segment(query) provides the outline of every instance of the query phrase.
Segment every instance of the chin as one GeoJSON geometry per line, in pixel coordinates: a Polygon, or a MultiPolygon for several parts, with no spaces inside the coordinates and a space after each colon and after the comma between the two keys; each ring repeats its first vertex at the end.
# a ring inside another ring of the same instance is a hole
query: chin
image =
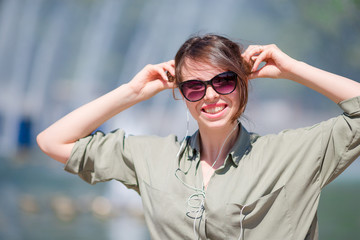
{"type": "Polygon", "coordinates": [[[222,120],[218,120],[212,121],[206,120],[198,121],[199,127],[207,128],[215,130],[220,130],[225,128],[233,124],[233,121],[230,119],[220,119],[222,120]]]}

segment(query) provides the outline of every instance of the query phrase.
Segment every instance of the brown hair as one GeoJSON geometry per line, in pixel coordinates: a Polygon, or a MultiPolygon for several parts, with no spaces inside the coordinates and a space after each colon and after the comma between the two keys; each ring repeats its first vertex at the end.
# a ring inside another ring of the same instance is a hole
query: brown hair
{"type": "Polygon", "coordinates": [[[235,72],[238,76],[238,84],[240,93],[239,96],[240,105],[238,110],[232,119],[234,121],[238,119],[245,109],[248,99],[248,80],[247,78],[251,71],[251,66],[242,58],[241,54],[243,49],[241,45],[232,41],[225,37],[213,34],[207,34],[202,36],[194,36],[188,39],[179,49],[175,57],[175,82],[177,87],[183,80],[182,71],[186,66],[186,60],[189,59],[196,62],[206,63],[206,64],[226,70],[235,72]]]}

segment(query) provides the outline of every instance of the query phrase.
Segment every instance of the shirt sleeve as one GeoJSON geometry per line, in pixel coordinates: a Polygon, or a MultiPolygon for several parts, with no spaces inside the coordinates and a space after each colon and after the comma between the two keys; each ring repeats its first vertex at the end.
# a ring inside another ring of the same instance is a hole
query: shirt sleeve
{"type": "Polygon", "coordinates": [[[322,125],[322,139],[321,143],[322,153],[321,169],[320,173],[321,187],[323,187],[332,181],[348,167],[360,154],[360,136],[359,132],[360,126],[360,97],[356,97],[341,102],[338,104],[344,112],[342,115],[329,121],[322,125]]]}
{"type": "Polygon", "coordinates": [[[65,166],[65,170],[71,173],[79,175],[83,180],[91,184],[93,184],[114,179],[118,180],[128,187],[138,191],[138,183],[133,160],[132,160],[130,148],[126,137],[124,131],[120,130],[117,130],[107,134],[105,134],[99,131],[87,137],[83,138],[76,142],[70,157],[65,166]]]}

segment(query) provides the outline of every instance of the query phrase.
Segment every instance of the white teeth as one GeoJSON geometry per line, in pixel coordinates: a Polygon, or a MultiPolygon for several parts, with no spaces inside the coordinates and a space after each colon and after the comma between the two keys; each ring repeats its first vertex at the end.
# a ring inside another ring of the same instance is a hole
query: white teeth
{"type": "Polygon", "coordinates": [[[213,114],[217,113],[221,111],[226,107],[224,106],[219,106],[217,107],[204,109],[205,112],[208,113],[213,114]]]}

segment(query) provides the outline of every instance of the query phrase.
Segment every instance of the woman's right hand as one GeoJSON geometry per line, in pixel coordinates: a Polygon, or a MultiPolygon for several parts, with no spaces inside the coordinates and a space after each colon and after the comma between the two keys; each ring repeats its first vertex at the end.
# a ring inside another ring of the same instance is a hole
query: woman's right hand
{"type": "Polygon", "coordinates": [[[169,81],[166,72],[167,71],[174,76],[175,72],[174,66],[175,64],[174,59],[169,61],[154,65],[149,64],[144,67],[141,71],[137,73],[134,77],[128,84],[128,85],[139,98],[143,100],[146,100],[152,97],[161,91],[172,88],[174,87],[174,83],[169,81]]]}

